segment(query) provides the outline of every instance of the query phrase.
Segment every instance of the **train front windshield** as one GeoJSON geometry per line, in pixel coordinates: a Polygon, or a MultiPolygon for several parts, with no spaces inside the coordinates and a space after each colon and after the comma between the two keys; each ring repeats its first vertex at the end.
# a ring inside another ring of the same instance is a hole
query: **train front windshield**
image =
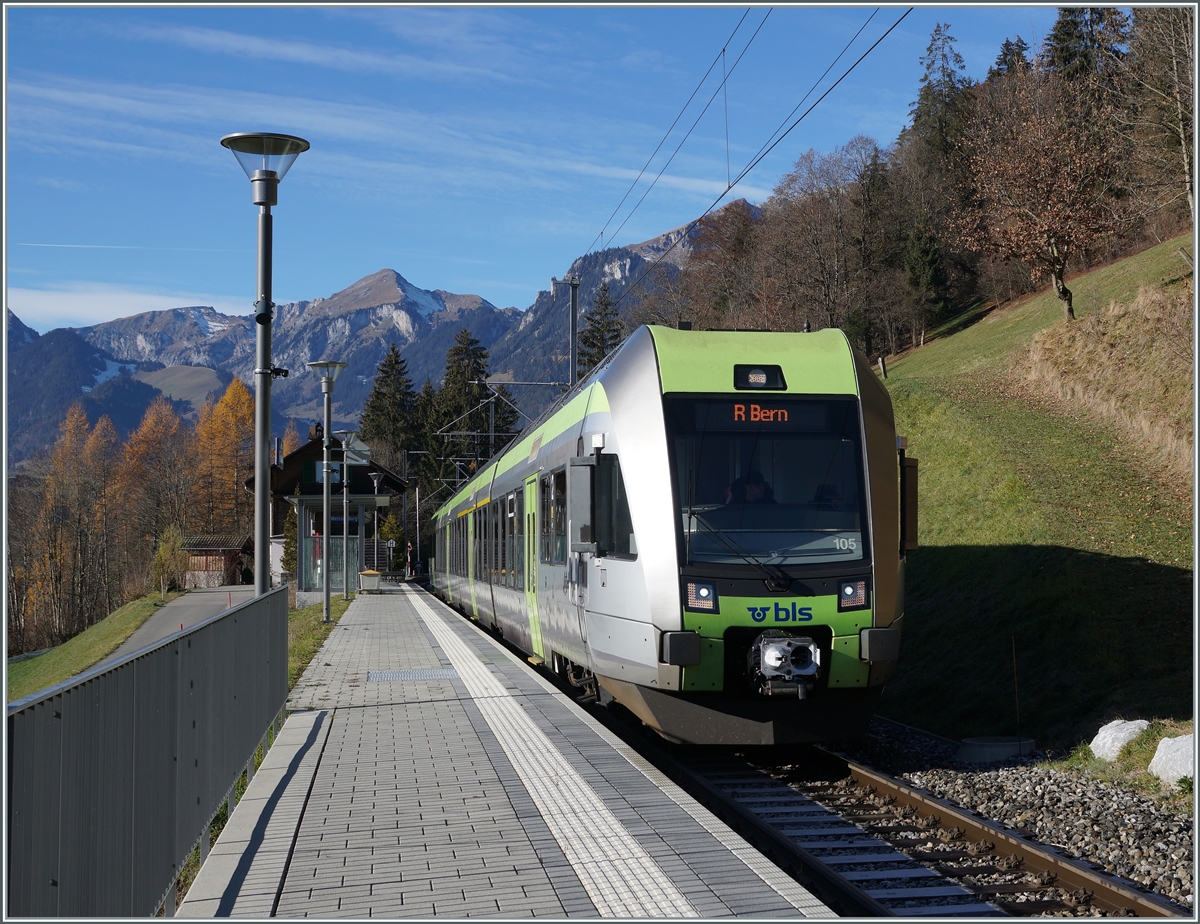
{"type": "Polygon", "coordinates": [[[849,397],[753,396],[714,397],[666,396],[664,402],[674,484],[687,563],[752,564],[783,566],[859,561],[866,559],[861,444],[857,400],[849,397]]]}

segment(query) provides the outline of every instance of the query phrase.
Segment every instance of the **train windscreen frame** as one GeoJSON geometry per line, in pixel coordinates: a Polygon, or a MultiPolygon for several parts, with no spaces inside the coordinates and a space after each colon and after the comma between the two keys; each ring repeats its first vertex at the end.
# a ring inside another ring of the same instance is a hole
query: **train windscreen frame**
{"type": "Polygon", "coordinates": [[[859,400],[850,396],[742,395],[664,395],[663,402],[684,565],[752,565],[791,570],[809,565],[860,564],[869,560],[859,400]]]}

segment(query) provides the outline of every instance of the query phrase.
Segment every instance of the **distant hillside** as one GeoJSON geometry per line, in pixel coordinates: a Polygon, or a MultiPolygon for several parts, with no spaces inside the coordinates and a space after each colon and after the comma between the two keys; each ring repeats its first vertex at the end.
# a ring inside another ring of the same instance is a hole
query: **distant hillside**
{"type": "MultiPolygon", "coordinates": [[[[119,362],[106,352],[88,343],[73,330],[59,329],[27,341],[15,351],[10,347],[7,365],[7,388],[9,465],[53,444],[58,435],[59,425],[73,401],[82,400],[92,424],[106,413],[124,434],[139,421],[146,408],[159,392],[151,386],[132,380],[130,374],[136,370],[136,364],[119,362]]],[[[15,318],[10,311],[10,325],[15,318]]]]}
{"type": "Polygon", "coordinates": [[[219,399],[234,377],[229,373],[205,367],[182,365],[134,373],[133,378],[161,392],[170,398],[187,406],[186,416],[191,417],[200,409],[209,398],[219,399]]]}

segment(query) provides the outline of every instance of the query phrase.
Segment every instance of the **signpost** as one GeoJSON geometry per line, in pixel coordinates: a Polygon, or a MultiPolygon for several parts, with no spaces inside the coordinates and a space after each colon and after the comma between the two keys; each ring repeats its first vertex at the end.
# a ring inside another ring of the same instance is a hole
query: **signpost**
{"type": "Polygon", "coordinates": [[[387,539],[388,557],[389,557],[388,568],[389,572],[392,571],[392,558],[393,550],[397,544],[395,539],[387,539]]]}

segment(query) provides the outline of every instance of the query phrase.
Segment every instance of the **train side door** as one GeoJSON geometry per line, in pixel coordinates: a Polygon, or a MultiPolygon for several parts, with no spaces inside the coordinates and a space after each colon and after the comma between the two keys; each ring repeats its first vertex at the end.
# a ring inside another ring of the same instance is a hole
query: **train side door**
{"type": "Polygon", "coordinates": [[[524,532],[525,556],[525,595],[531,635],[531,647],[534,654],[544,659],[545,654],[541,631],[538,604],[538,564],[539,560],[538,543],[539,536],[537,519],[538,501],[538,478],[536,474],[525,480],[525,528],[524,532]]]}
{"type": "Polygon", "coordinates": [[[594,478],[596,456],[581,456],[570,459],[568,494],[569,563],[568,568],[569,600],[575,611],[581,639],[586,645],[588,636],[585,609],[587,603],[588,569],[597,549],[593,536],[592,511],[594,504],[594,478]]]}

